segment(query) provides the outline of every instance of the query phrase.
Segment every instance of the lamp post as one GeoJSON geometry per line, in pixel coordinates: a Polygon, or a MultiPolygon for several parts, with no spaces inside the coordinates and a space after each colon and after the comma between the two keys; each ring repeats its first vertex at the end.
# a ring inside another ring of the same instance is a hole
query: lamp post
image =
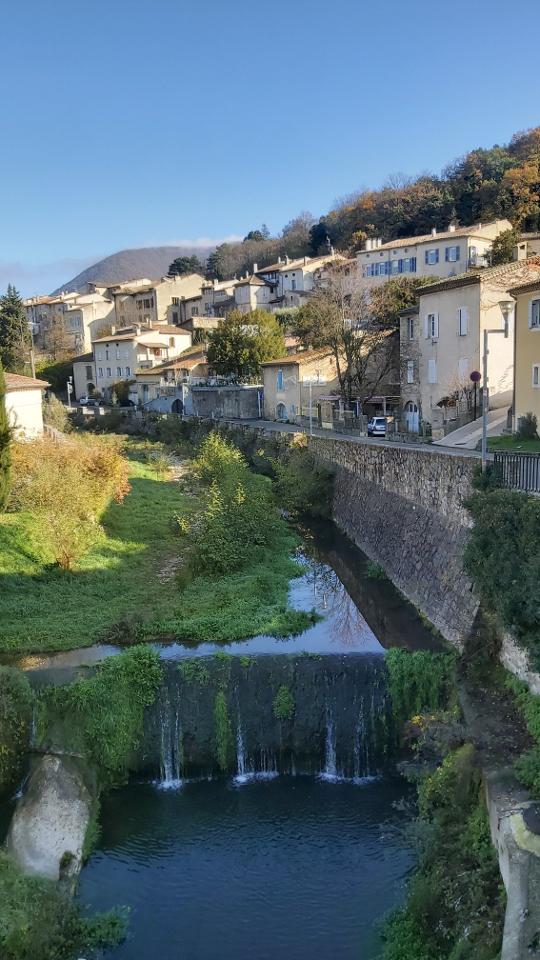
{"type": "Polygon", "coordinates": [[[503,327],[491,329],[485,328],[483,332],[483,375],[482,396],[483,400],[482,411],[482,472],[485,472],[487,468],[487,418],[489,406],[488,371],[488,357],[489,353],[488,344],[488,338],[489,334],[503,334],[505,338],[508,338],[509,328],[509,317],[515,302],[513,299],[499,301],[503,319],[503,327]]]}

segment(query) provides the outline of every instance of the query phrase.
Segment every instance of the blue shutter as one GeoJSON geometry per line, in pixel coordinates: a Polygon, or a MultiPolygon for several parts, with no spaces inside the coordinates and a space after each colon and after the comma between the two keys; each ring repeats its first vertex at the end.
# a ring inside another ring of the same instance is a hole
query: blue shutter
{"type": "Polygon", "coordinates": [[[456,260],[457,262],[460,258],[460,247],[458,246],[455,247],[456,253],[456,260]]]}
{"type": "Polygon", "coordinates": [[[429,262],[429,252],[427,249],[425,252],[425,264],[428,264],[429,262]]]}
{"type": "Polygon", "coordinates": [[[445,248],[445,261],[449,261],[449,256],[450,248],[446,247],[448,248],[445,248]]]}
{"type": "Polygon", "coordinates": [[[416,272],[417,266],[417,259],[416,257],[412,257],[411,260],[411,272],[416,272]]]}
{"type": "Polygon", "coordinates": [[[403,261],[404,260],[400,259],[398,261],[398,273],[400,273],[400,275],[403,271],[403,261]]]}
{"type": "Polygon", "coordinates": [[[439,250],[437,247],[436,252],[436,263],[439,263],[439,250]]]}

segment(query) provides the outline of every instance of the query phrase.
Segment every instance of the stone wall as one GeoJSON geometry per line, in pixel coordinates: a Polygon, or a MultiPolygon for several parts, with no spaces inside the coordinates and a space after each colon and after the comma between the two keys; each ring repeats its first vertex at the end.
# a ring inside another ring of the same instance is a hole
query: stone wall
{"type": "Polygon", "coordinates": [[[471,628],[479,603],[462,565],[462,558],[471,522],[463,501],[470,493],[476,459],[437,451],[412,449],[405,446],[379,445],[313,437],[309,439],[309,447],[320,459],[331,462],[336,467],[336,475],[333,516],[337,524],[372,560],[383,566],[388,575],[399,588],[429,619],[447,640],[460,647],[471,628]]]}

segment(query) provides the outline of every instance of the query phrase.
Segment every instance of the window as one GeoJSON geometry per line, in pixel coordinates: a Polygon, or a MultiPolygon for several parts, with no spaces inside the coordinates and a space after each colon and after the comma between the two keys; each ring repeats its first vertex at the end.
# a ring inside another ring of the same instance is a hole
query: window
{"type": "Polygon", "coordinates": [[[540,328],[540,299],[534,299],[530,301],[529,308],[529,327],[537,329],[540,328]]]}
{"type": "Polygon", "coordinates": [[[533,388],[540,388],[540,364],[533,364],[532,369],[532,384],[533,388]]]}
{"type": "Polygon", "coordinates": [[[413,340],[415,335],[415,324],[414,317],[408,317],[407,320],[407,332],[409,340],[413,340]]]}
{"type": "Polygon", "coordinates": [[[445,260],[448,262],[457,262],[460,258],[460,247],[457,245],[454,246],[446,247],[445,252],[445,260]]]}
{"type": "Polygon", "coordinates": [[[127,359],[129,358],[130,354],[129,350],[127,349],[125,349],[124,354],[124,358],[127,359]]]}
{"type": "Polygon", "coordinates": [[[293,275],[293,277],[291,281],[291,288],[294,292],[296,290],[297,284],[296,280],[293,275]]]}
{"type": "Polygon", "coordinates": [[[458,328],[459,336],[463,336],[467,335],[468,331],[468,307],[459,307],[458,310],[458,328]]]}
{"type": "Polygon", "coordinates": [[[105,359],[108,360],[110,359],[109,354],[109,349],[106,349],[105,352],[105,359]]]}
{"type": "Polygon", "coordinates": [[[433,248],[425,251],[425,265],[436,265],[439,261],[439,248],[433,248]]]}
{"type": "Polygon", "coordinates": [[[126,366],[125,369],[125,375],[126,377],[130,377],[131,375],[131,370],[130,366],[126,366]]]}
{"type": "Polygon", "coordinates": [[[172,297],[172,299],[171,301],[173,306],[178,306],[180,301],[178,297],[172,297]]]}
{"type": "Polygon", "coordinates": [[[170,336],[172,337],[169,337],[169,346],[174,348],[175,344],[175,340],[174,336],[170,336]]]}
{"type": "Polygon", "coordinates": [[[407,383],[412,384],[414,381],[414,361],[410,360],[411,361],[407,361],[407,383]]]}
{"type": "Polygon", "coordinates": [[[197,317],[199,314],[199,310],[198,306],[192,306],[191,309],[191,316],[193,317],[197,317]]]}
{"type": "Polygon", "coordinates": [[[282,370],[278,370],[277,377],[277,390],[279,391],[283,391],[284,387],[283,380],[283,372],[282,370]]]}
{"type": "Polygon", "coordinates": [[[122,368],[119,366],[117,366],[116,369],[116,376],[118,377],[122,377],[122,368]]]}
{"type": "Polygon", "coordinates": [[[143,306],[143,304],[141,300],[137,301],[137,306],[138,310],[142,310],[143,306]]]}
{"type": "Polygon", "coordinates": [[[439,333],[439,321],[438,314],[434,313],[426,314],[425,321],[425,335],[426,339],[438,339],[439,333]]]}
{"type": "Polygon", "coordinates": [[[96,352],[96,358],[97,360],[101,360],[103,359],[102,352],[101,350],[97,351],[96,352]]]}
{"type": "Polygon", "coordinates": [[[87,365],[86,368],[86,379],[90,380],[91,378],[92,380],[92,367],[89,365],[87,365]]]}
{"type": "Polygon", "coordinates": [[[177,311],[173,311],[172,314],[172,320],[174,324],[177,324],[179,319],[179,315],[177,311]]]}
{"type": "Polygon", "coordinates": [[[120,351],[120,350],[117,346],[116,353],[116,359],[120,359],[121,356],[120,351]]]}
{"type": "Polygon", "coordinates": [[[153,348],[152,351],[153,356],[156,357],[160,357],[161,355],[161,348],[153,348]]]}
{"type": "Polygon", "coordinates": [[[433,384],[437,384],[437,364],[435,358],[430,358],[428,361],[428,383],[433,384]]]}
{"type": "Polygon", "coordinates": [[[149,309],[154,306],[153,305],[153,298],[145,298],[143,302],[144,303],[144,307],[145,309],[149,309]]]}
{"type": "Polygon", "coordinates": [[[103,378],[103,369],[104,368],[100,367],[98,369],[98,376],[99,378],[103,378]]]}
{"type": "Polygon", "coordinates": [[[112,375],[112,372],[111,367],[107,367],[106,370],[106,374],[109,379],[112,375]]]}

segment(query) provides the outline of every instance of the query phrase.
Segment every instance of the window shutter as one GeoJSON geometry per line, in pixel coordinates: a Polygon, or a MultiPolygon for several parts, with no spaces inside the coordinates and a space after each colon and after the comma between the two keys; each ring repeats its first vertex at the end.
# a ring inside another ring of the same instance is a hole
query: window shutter
{"type": "Polygon", "coordinates": [[[435,384],[437,381],[437,372],[436,361],[434,358],[430,358],[428,362],[428,382],[431,384],[435,384]]]}
{"type": "Polygon", "coordinates": [[[429,263],[429,259],[428,250],[426,250],[425,253],[425,264],[427,264],[429,263]]]}
{"type": "Polygon", "coordinates": [[[426,314],[424,320],[424,335],[426,339],[428,339],[430,334],[429,331],[429,315],[426,314]]]}
{"type": "Polygon", "coordinates": [[[455,248],[456,256],[456,261],[459,261],[460,259],[460,248],[458,244],[455,248]]]}
{"type": "Polygon", "coordinates": [[[450,248],[446,247],[445,250],[445,261],[449,262],[449,252],[450,248]]]}
{"type": "Polygon", "coordinates": [[[439,263],[439,249],[437,248],[435,252],[435,262],[438,263],[439,263]]]}
{"type": "Polygon", "coordinates": [[[434,325],[434,338],[438,340],[439,334],[439,314],[437,313],[435,314],[434,325]]]}
{"type": "Polygon", "coordinates": [[[398,272],[401,274],[403,271],[403,261],[404,260],[400,259],[398,261],[398,272]]]}

